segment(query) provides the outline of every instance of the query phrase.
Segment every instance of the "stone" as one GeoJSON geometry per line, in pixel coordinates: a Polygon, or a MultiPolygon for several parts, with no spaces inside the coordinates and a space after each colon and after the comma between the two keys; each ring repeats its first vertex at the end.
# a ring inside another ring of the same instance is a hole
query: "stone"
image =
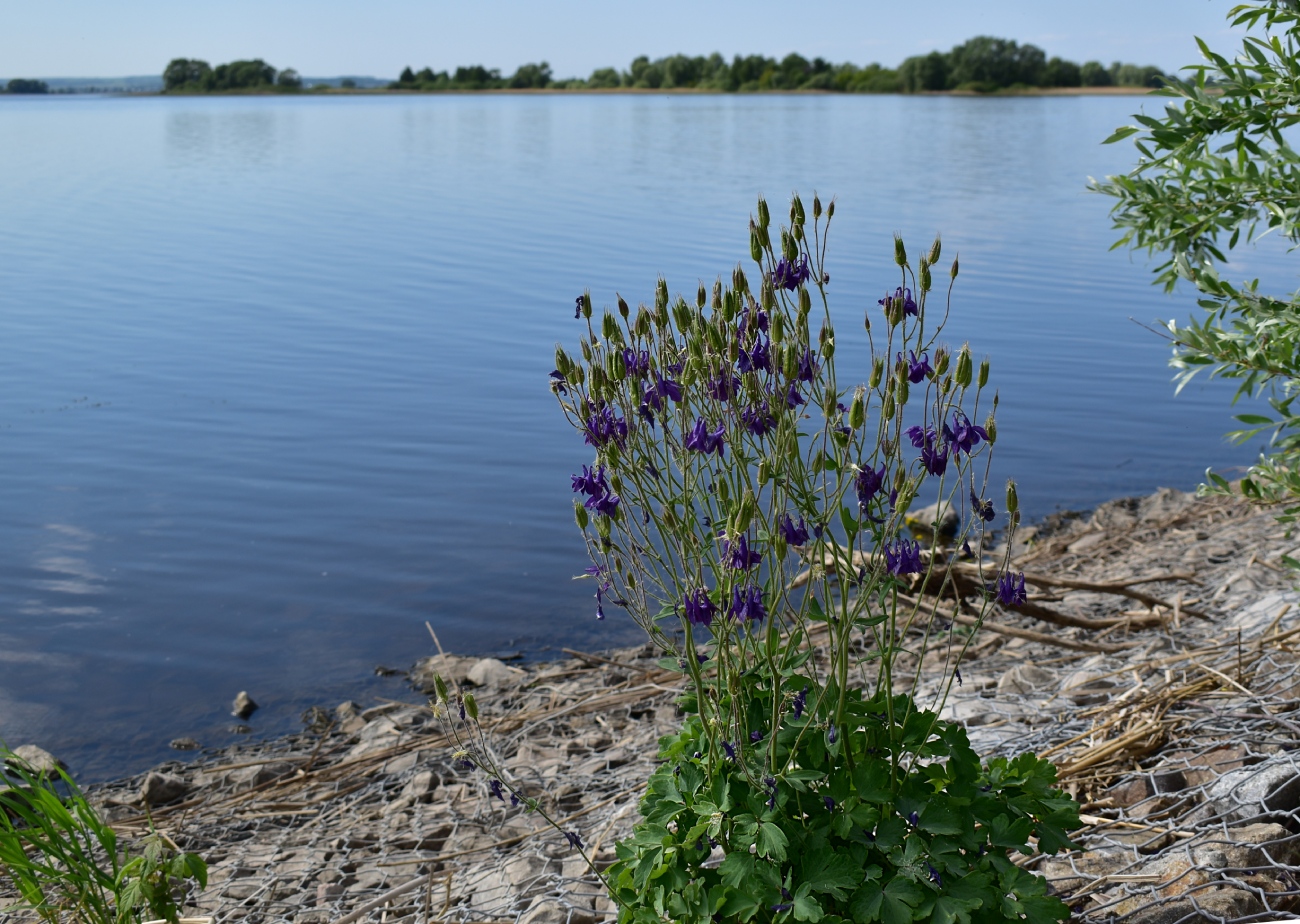
{"type": "Polygon", "coordinates": [[[259,707],[257,703],[250,697],[246,691],[240,691],[235,698],[232,704],[232,709],[231,714],[237,718],[244,720],[248,719],[259,707]]]}
{"type": "Polygon", "coordinates": [[[447,654],[440,654],[417,661],[408,675],[410,682],[424,693],[431,695],[434,691],[434,674],[440,675],[449,686],[453,687],[466,681],[470,669],[477,663],[478,659],[447,654]]]}
{"type": "Polygon", "coordinates": [[[1287,591],[1261,595],[1254,602],[1235,613],[1228,621],[1228,627],[1241,630],[1243,640],[1253,638],[1263,634],[1274,622],[1283,608],[1288,607],[1287,612],[1275,631],[1288,629],[1294,625],[1297,608],[1300,604],[1300,594],[1295,591],[1287,591]]]}
{"type": "Polygon", "coordinates": [[[1133,896],[1107,910],[1116,918],[1124,917],[1125,924],[1175,924],[1199,921],[1212,921],[1216,922],[1237,920],[1259,914],[1265,910],[1261,901],[1253,894],[1244,890],[1227,888],[1214,890],[1203,890],[1179,897],[1174,900],[1155,903],[1147,896],[1133,896]]]}
{"type": "Polygon", "coordinates": [[[1004,695],[1023,695],[1053,689],[1057,683],[1057,677],[1052,671],[1027,663],[1018,665],[1008,671],[999,679],[997,687],[998,693],[1004,695]]]}
{"type": "Polygon", "coordinates": [[[336,727],[345,734],[354,734],[363,729],[368,721],[362,716],[362,707],[354,702],[346,701],[337,706],[334,711],[336,727]]]}
{"type": "Polygon", "coordinates": [[[1219,777],[1206,789],[1206,804],[1197,810],[1201,818],[1246,824],[1268,821],[1278,816],[1283,816],[1300,806],[1300,758],[1288,751],[1274,755],[1258,765],[1231,770],[1219,777]]]}
{"type": "Polygon", "coordinates": [[[1068,553],[1076,554],[1085,551],[1103,543],[1108,539],[1107,535],[1102,532],[1091,532],[1085,534],[1079,539],[1071,543],[1067,548],[1068,553]]]}
{"type": "Polygon", "coordinates": [[[170,740],[169,747],[176,750],[187,751],[197,750],[201,748],[201,744],[195,739],[188,737],[181,737],[170,740]]]}
{"type": "Polygon", "coordinates": [[[189,783],[182,778],[174,775],[155,772],[149,772],[140,787],[140,799],[148,806],[160,806],[181,799],[190,789],[189,783]]]}
{"type": "Polygon", "coordinates": [[[5,762],[11,766],[37,774],[56,774],[61,770],[66,770],[66,764],[38,746],[28,744],[17,747],[12,753],[12,757],[5,762]]]}
{"type": "Polygon", "coordinates": [[[263,764],[240,768],[227,774],[225,781],[236,792],[244,792],[255,788],[292,772],[295,765],[284,761],[274,761],[263,764]]]}
{"type": "Polygon", "coordinates": [[[1119,873],[1134,862],[1127,850],[1090,850],[1081,856],[1049,857],[1040,862],[1039,871],[1045,879],[1052,894],[1071,894],[1081,891],[1102,877],[1119,873]]]}
{"type": "Polygon", "coordinates": [[[572,907],[552,897],[538,895],[519,919],[519,924],[594,924],[596,917],[591,909],[572,907]]]}
{"type": "Polygon", "coordinates": [[[935,534],[936,522],[940,541],[949,541],[956,535],[960,522],[960,516],[952,504],[936,503],[904,514],[904,521],[914,538],[928,543],[935,534]]]}
{"type": "Polygon", "coordinates": [[[466,676],[466,681],[474,686],[483,687],[498,687],[515,683],[520,676],[524,675],[524,671],[509,667],[498,659],[486,658],[480,660],[473,665],[466,676]]]}

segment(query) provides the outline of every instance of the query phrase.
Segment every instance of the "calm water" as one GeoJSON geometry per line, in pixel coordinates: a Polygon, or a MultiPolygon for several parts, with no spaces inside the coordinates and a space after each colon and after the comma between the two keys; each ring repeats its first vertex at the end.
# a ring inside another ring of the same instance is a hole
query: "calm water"
{"type": "MultiPolygon", "coordinates": [[[[1107,202],[1084,192],[1085,177],[1124,170],[1132,147],[1096,144],[1143,102],[1137,98],[963,99],[494,95],[411,98],[25,99],[0,101],[0,738],[45,745],[89,779],[135,770],[168,755],[167,740],[185,734],[212,746],[230,740],[228,702],[242,688],[265,706],[252,720],[258,734],[292,729],[305,705],[402,693],[397,681],[373,679],[376,663],[403,667],[431,650],[426,619],[452,651],[543,653],[560,645],[605,646],[636,638],[617,618],[597,627],[586,585],[570,582],[586,563],[570,517],[568,474],[589,458],[544,386],[555,342],[575,338],[572,299],[588,285],[599,303],[650,298],[657,273],[686,293],[747,257],[746,219],[760,191],[780,206],[792,189],[838,197],[830,266],[843,317],[840,358],[856,355],[844,333],[895,278],[889,258],[895,230],[918,252],[937,230],[962,261],[951,334],[990,354],[1002,399],[999,469],[1020,479],[1023,505],[1034,515],[1170,485],[1191,489],[1205,467],[1248,463],[1258,449],[1226,446],[1227,389],[1191,389],[1174,399],[1161,341],[1131,321],[1189,314],[1193,301],[1153,290],[1143,260],[1108,252],[1107,202]]],[[[1262,272],[1284,273],[1280,257],[1251,256],[1262,272]]]]}

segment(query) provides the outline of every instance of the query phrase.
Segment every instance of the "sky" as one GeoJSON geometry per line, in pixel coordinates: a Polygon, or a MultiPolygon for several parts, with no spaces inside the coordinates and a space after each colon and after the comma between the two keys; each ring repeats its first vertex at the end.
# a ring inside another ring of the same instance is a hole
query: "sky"
{"type": "Polygon", "coordinates": [[[800,0],[656,0],[652,3],[617,0],[279,0],[119,0],[46,0],[7,5],[0,37],[0,75],[34,77],[98,77],[157,74],[175,57],[201,58],[212,64],[258,56],[278,68],[294,68],[306,76],[394,76],[405,66],[453,69],[458,65],[481,64],[510,73],[521,63],[546,60],[557,77],[586,76],[597,67],[625,67],[638,54],[762,54],[779,58],[792,51],[837,62],[897,64],[910,55],[948,49],[975,35],[991,35],[1036,44],[1052,55],[1074,60],[1126,61],[1172,71],[1199,58],[1193,35],[1221,48],[1230,43],[1225,14],[1238,0],[1093,0],[1083,3],[1054,0],[800,0]]]}

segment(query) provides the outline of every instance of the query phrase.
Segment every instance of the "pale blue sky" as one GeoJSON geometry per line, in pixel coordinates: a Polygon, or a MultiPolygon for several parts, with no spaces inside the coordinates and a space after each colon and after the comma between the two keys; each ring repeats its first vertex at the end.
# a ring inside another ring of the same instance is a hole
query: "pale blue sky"
{"type": "Polygon", "coordinates": [[[657,0],[651,3],[602,0],[480,0],[474,3],[406,0],[145,0],[44,0],[6,5],[0,39],[0,74],[31,76],[116,76],[159,73],[172,57],[200,57],[214,63],[252,56],[314,76],[350,74],[392,77],[406,64],[444,69],[475,62],[509,72],[522,62],[548,60],[557,76],[585,76],[598,66],[625,67],[636,54],[761,53],[779,57],[791,51],[832,60],[895,65],[908,55],[947,48],[979,33],[1035,43],[1051,54],[1075,60],[1125,60],[1171,70],[1196,60],[1195,34],[1224,49],[1231,42],[1224,15],[1236,0],[1091,0],[1085,3],[1048,0],[809,0],[797,3],[767,0],[657,0]]]}

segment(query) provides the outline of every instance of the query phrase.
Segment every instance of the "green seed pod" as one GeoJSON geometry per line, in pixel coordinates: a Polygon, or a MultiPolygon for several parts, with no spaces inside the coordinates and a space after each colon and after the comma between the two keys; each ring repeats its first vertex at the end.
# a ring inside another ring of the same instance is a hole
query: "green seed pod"
{"type": "Polygon", "coordinates": [[[798,248],[796,239],[789,231],[782,230],[782,251],[783,255],[788,261],[793,262],[798,258],[798,248]]]}
{"type": "Polygon", "coordinates": [[[1006,508],[1009,514],[1013,515],[1018,512],[1018,495],[1014,481],[1009,479],[1007,483],[1006,496],[1006,508]]]}
{"type": "Polygon", "coordinates": [[[590,344],[585,339],[580,342],[580,348],[585,362],[591,363],[592,358],[592,350],[590,344]]]}
{"type": "Polygon", "coordinates": [[[811,308],[811,296],[806,288],[801,287],[799,290],[799,310],[801,314],[805,314],[809,312],[811,308]]]}
{"type": "Polygon", "coordinates": [[[919,281],[921,292],[928,292],[932,286],[932,279],[929,265],[922,260],[919,270],[919,281]]]}
{"type": "Polygon", "coordinates": [[[823,212],[822,205],[818,196],[815,193],[813,203],[813,214],[815,220],[820,219],[823,212]]]}
{"type": "Polygon", "coordinates": [[[723,479],[719,479],[715,484],[716,493],[723,507],[730,506],[730,489],[727,482],[723,479]]]}
{"type": "Polygon", "coordinates": [[[886,310],[886,314],[887,320],[891,328],[895,327],[904,320],[906,316],[904,299],[900,298],[889,298],[886,310]]]}
{"type": "Polygon", "coordinates": [[[771,316],[769,323],[771,341],[775,344],[779,344],[783,341],[785,332],[785,316],[780,313],[776,313],[771,316]]]}
{"type": "Polygon", "coordinates": [[[739,503],[733,524],[736,534],[742,534],[747,531],[752,520],[757,511],[757,503],[751,492],[747,488],[739,503]]]}
{"type": "Polygon", "coordinates": [[[770,478],[770,468],[768,460],[764,459],[759,464],[757,472],[757,479],[760,486],[765,485],[770,478]]]}
{"type": "Polygon", "coordinates": [[[743,295],[747,293],[748,289],[747,279],[739,263],[733,271],[732,287],[736,293],[743,295]]]}
{"type": "Polygon", "coordinates": [[[716,280],[712,291],[711,304],[712,310],[717,311],[721,309],[723,304],[723,289],[721,279],[716,280]]]}
{"type": "Polygon", "coordinates": [[[754,262],[761,264],[763,256],[763,249],[761,240],[757,229],[751,226],[750,244],[751,250],[751,257],[754,262]]]}
{"type": "Polygon", "coordinates": [[[758,223],[760,228],[765,229],[770,225],[770,218],[769,209],[765,199],[760,197],[758,200],[758,223]]]}
{"type": "Polygon", "coordinates": [[[783,559],[787,551],[787,544],[783,535],[778,534],[775,539],[774,544],[774,549],[778,560],[783,559]]]}
{"type": "Polygon", "coordinates": [[[475,699],[472,693],[467,692],[463,696],[463,703],[467,714],[471,720],[477,720],[479,715],[478,707],[475,699]]]}
{"type": "Polygon", "coordinates": [[[792,223],[801,225],[806,222],[806,218],[803,204],[799,195],[794,195],[792,199],[791,208],[791,219],[792,223]]]}
{"type": "Polygon", "coordinates": [[[939,236],[936,236],[934,243],[932,245],[928,258],[928,262],[932,265],[937,264],[941,253],[941,240],[939,236]]]}
{"type": "Polygon", "coordinates": [[[582,504],[574,501],[575,515],[575,520],[580,530],[585,530],[589,522],[589,516],[587,510],[582,504]]]}
{"type": "Polygon", "coordinates": [[[990,369],[990,362],[987,357],[982,360],[979,370],[977,382],[980,389],[987,385],[990,369]]]}
{"type": "Polygon", "coordinates": [[[774,308],[776,304],[776,299],[775,290],[770,281],[765,279],[762,285],[760,299],[762,308],[766,311],[771,312],[774,308]]]}
{"type": "Polygon", "coordinates": [[[879,386],[883,377],[884,365],[883,358],[877,356],[873,361],[869,382],[869,387],[875,389],[879,386]]]}
{"type": "Polygon", "coordinates": [[[626,367],[621,351],[615,350],[609,353],[606,357],[606,372],[611,380],[621,382],[626,379],[626,367]]]}
{"type": "Polygon", "coordinates": [[[950,273],[951,278],[954,279],[958,276],[959,266],[958,258],[954,258],[951,268],[950,273]]]}
{"type": "Polygon", "coordinates": [[[572,369],[572,374],[571,381],[581,386],[586,380],[586,375],[584,367],[580,365],[574,365],[572,369]]]}
{"type": "Polygon", "coordinates": [[[616,294],[618,310],[622,318],[625,320],[629,317],[630,309],[626,301],[617,292],[616,294]]]}
{"type": "Polygon", "coordinates": [[[849,426],[855,430],[859,429],[864,425],[866,416],[864,394],[863,389],[859,387],[856,391],[850,408],[849,417],[849,426]]]}
{"type": "Polygon", "coordinates": [[[669,302],[669,294],[666,279],[661,277],[657,280],[656,289],[656,308],[663,306],[667,306],[669,302]]]}
{"type": "Polygon", "coordinates": [[[990,445],[996,443],[997,433],[996,422],[991,412],[986,419],[985,425],[985,429],[988,435],[988,441],[990,445]]]}
{"type": "Polygon", "coordinates": [[[705,287],[702,283],[698,286],[697,295],[697,308],[702,308],[708,303],[708,294],[705,287]]]}
{"type": "Polygon", "coordinates": [[[892,420],[895,415],[896,409],[895,401],[892,388],[886,394],[883,404],[882,413],[886,421],[892,420]]]}
{"type": "Polygon", "coordinates": [[[589,290],[585,291],[582,297],[582,314],[584,318],[589,319],[592,313],[592,302],[589,290]]]}
{"type": "Polygon", "coordinates": [[[637,336],[644,338],[648,337],[653,327],[653,320],[649,312],[644,305],[640,305],[634,323],[634,330],[637,336]]]}
{"type": "Polygon", "coordinates": [[[940,346],[935,348],[935,372],[936,376],[942,376],[947,372],[950,362],[950,352],[946,347],[940,346]]]}
{"type": "Polygon", "coordinates": [[[868,332],[871,330],[871,324],[869,311],[864,314],[864,330],[868,332]]]}
{"type": "Polygon", "coordinates": [[[835,342],[833,337],[832,337],[825,340],[820,346],[820,351],[823,357],[829,360],[829,359],[833,358],[835,350],[835,342]]]}
{"type": "Polygon", "coordinates": [[[895,234],[894,241],[894,256],[896,265],[901,267],[907,265],[907,257],[905,247],[901,236],[895,234]]]}
{"type": "Polygon", "coordinates": [[[669,328],[671,318],[666,302],[661,305],[656,305],[654,313],[656,328],[661,331],[669,328]]]}
{"type": "Polygon", "coordinates": [[[434,678],[434,682],[435,692],[439,703],[446,704],[448,700],[448,689],[446,683],[439,673],[435,673],[434,678]]]}
{"type": "Polygon", "coordinates": [[[910,383],[905,372],[898,375],[896,379],[897,385],[896,391],[897,393],[899,406],[906,405],[909,399],[910,391],[910,383]]]}
{"type": "Polygon", "coordinates": [[[568,368],[569,360],[567,355],[561,347],[557,346],[555,353],[555,361],[556,371],[560,372],[562,376],[568,377],[568,368]]]}
{"type": "Polygon", "coordinates": [[[782,370],[787,379],[794,379],[798,372],[799,362],[800,357],[797,347],[793,344],[787,344],[784,351],[782,359],[782,370]]]}
{"type": "MultiPolygon", "coordinates": [[[[599,537],[603,539],[608,539],[611,532],[611,518],[606,516],[600,516],[595,518],[594,524],[599,537]]],[[[618,515],[617,509],[615,509],[614,516],[618,515]]]]}
{"type": "Polygon", "coordinates": [[[608,379],[603,369],[598,365],[591,366],[591,389],[596,397],[602,397],[608,383],[608,379]]]}
{"type": "Polygon", "coordinates": [[[964,346],[958,356],[954,379],[959,386],[966,387],[970,386],[972,375],[972,363],[968,347],[964,346]]]}
{"type": "Polygon", "coordinates": [[[675,322],[679,330],[684,334],[689,333],[693,326],[693,317],[689,308],[684,301],[680,300],[673,305],[672,310],[675,322]]]}
{"type": "Polygon", "coordinates": [[[660,517],[664,524],[671,529],[676,528],[679,522],[675,512],[675,508],[671,504],[661,508],[660,517]]]}
{"type": "Polygon", "coordinates": [[[827,212],[826,212],[828,220],[832,219],[835,211],[835,201],[836,200],[832,199],[827,208],[827,212]]]}
{"type": "Polygon", "coordinates": [[[832,388],[828,387],[823,394],[821,406],[824,415],[827,420],[832,420],[838,418],[838,406],[840,402],[840,394],[832,388]]]}
{"type": "Polygon", "coordinates": [[[804,241],[804,233],[803,229],[804,227],[802,223],[798,223],[793,226],[791,230],[791,235],[795,241],[804,241]]]}

